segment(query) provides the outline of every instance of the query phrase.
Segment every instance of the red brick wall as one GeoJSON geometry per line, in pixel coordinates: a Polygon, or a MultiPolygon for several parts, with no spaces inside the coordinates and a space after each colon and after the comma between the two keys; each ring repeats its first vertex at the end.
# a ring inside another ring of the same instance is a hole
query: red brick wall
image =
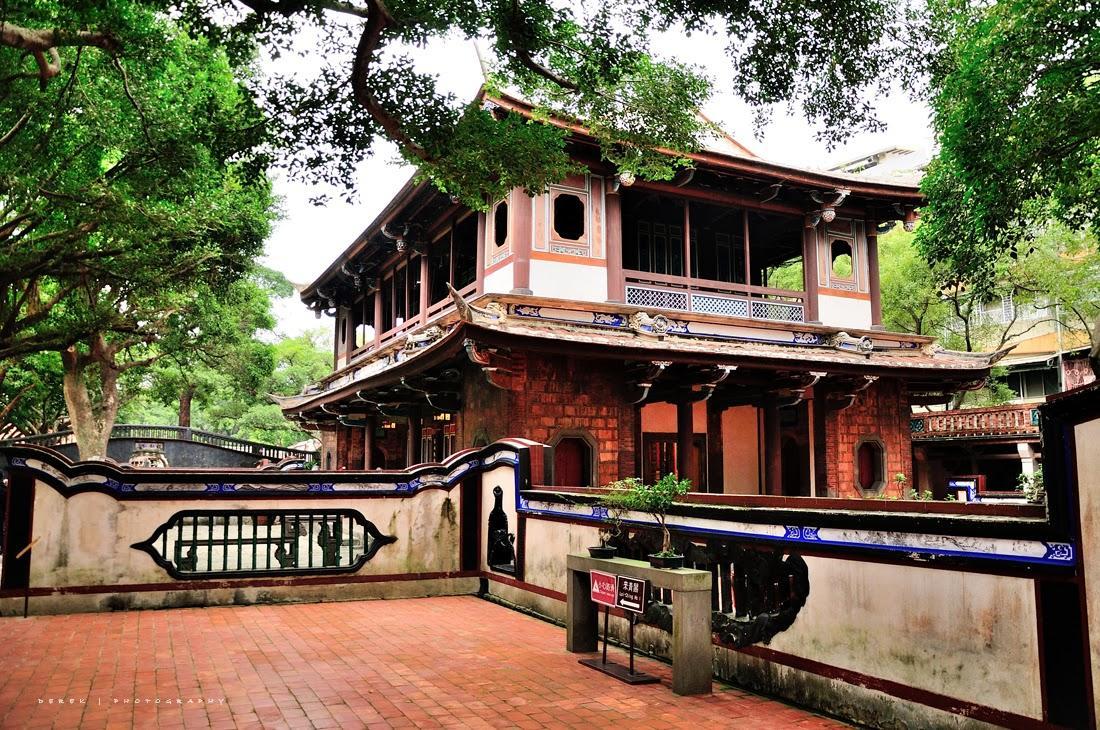
{"type": "Polygon", "coordinates": [[[830,496],[861,497],[856,485],[855,464],[855,446],[864,438],[878,438],[886,448],[885,493],[892,496],[904,496],[894,480],[894,474],[903,473],[906,477],[905,491],[911,488],[913,480],[911,443],[909,427],[910,411],[907,392],[901,381],[881,379],[859,395],[855,404],[846,410],[829,412],[826,416],[826,470],[830,496]]]}
{"type": "Polygon", "coordinates": [[[364,463],[365,439],[364,429],[339,425],[335,428],[337,463],[333,466],[337,469],[344,470],[362,470],[364,463]]]}
{"type": "MultiPolygon", "coordinates": [[[[585,431],[596,444],[596,487],[634,473],[634,437],[636,425],[636,408],[626,400],[621,368],[612,363],[514,351],[507,366],[513,372],[509,378],[495,376],[499,382],[511,384],[507,391],[489,385],[476,369],[466,375],[463,411],[460,424],[461,447],[471,447],[479,434],[491,441],[510,436],[522,437],[548,444],[563,431],[585,431]]],[[[542,481],[541,475],[535,475],[536,481],[542,481]]]]}

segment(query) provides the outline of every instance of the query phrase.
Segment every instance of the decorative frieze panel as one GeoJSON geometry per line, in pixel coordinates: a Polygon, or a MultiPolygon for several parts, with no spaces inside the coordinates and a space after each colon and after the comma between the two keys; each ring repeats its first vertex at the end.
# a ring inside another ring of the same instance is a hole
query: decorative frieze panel
{"type": "Polygon", "coordinates": [[[187,579],[356,572],[384,546],[396,541],[395,537],[383,534],[356,509],[335,510],[195,510],[176,513],[146,540],[130,546],[146,553],[173,578],[187,579]]]}

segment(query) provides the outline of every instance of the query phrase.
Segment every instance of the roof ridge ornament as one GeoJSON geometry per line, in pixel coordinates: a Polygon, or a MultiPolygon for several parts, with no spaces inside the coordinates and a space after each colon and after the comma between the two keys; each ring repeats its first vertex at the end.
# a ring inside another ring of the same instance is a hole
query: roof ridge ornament
{"type": "Polygon", "coordinates": [[[865,335],[858,338],[850,335],[846,331],[841,331],[827,339],[827,344],[837,350],[848,352],[854,352],[865,356],[870,357],[874,349],[874,344],[870,337],[865,335]]]}
{"type": "Polygon", "coordinates": [[[643,335],[656,337],[659,339],[663,339],[671,329],[672,325],[671,321],[664,314],[651,315],[644,311],[638,311],[629,317],[629,326],[635,333],[643,335]]]}
{"type": "Polygon", "coordinates": [[[466,300],[451,284],[447,282],[448,291],[455,304],[457,313],[463,321],[475,324],[503,325],[507,315],[507,308],[499,302],[493,301],[488,302],[484,307],[477,307],[466,300]]]}

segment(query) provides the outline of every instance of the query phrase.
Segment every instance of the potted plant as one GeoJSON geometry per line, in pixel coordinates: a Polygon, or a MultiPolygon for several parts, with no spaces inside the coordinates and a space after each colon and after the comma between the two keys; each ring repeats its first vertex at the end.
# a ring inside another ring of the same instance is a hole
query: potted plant
{"type": "Polygon", "coordinates": [[[690,491],[691,483],[689,479],[680,480],[675,474],[666,474],[653,484],[646,484],[638,477],[628,477],[608,485],[609,492],[604,501],[622,511],[637,511],[649,513],[657,522],[662,532],[662,547],[660,551],[648,556],[651,566],[658,568],[675,568],[682,567],[684,556],[672,550],[671,535],[666,523],[667,512],[677,498],[690,491]]]}
{"type": "Polygon", "coordinates": [[[615,557],[616,547],[608,543],[620,534],[622,525],[621,514],[622,510],[615,504],[611,502],[606,498],[601,498],[597,505],[605,512],[602,516],[603,523],[598,532],[600,540],[599,546],[590,546],[588,550],[591,557],[596,558],[607,559],[615,557]]]}

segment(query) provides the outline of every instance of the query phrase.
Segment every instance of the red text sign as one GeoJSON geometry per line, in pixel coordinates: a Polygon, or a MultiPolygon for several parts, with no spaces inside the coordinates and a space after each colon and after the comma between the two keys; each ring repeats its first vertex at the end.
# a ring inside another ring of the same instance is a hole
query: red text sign
{"type": "Polygon", "coordinates": [[[617,576],[593,570],[590,574],[591,592],[591,600],[596,603],[608,606],[614,606],[616,601],[617,593],[617,576]]]}

